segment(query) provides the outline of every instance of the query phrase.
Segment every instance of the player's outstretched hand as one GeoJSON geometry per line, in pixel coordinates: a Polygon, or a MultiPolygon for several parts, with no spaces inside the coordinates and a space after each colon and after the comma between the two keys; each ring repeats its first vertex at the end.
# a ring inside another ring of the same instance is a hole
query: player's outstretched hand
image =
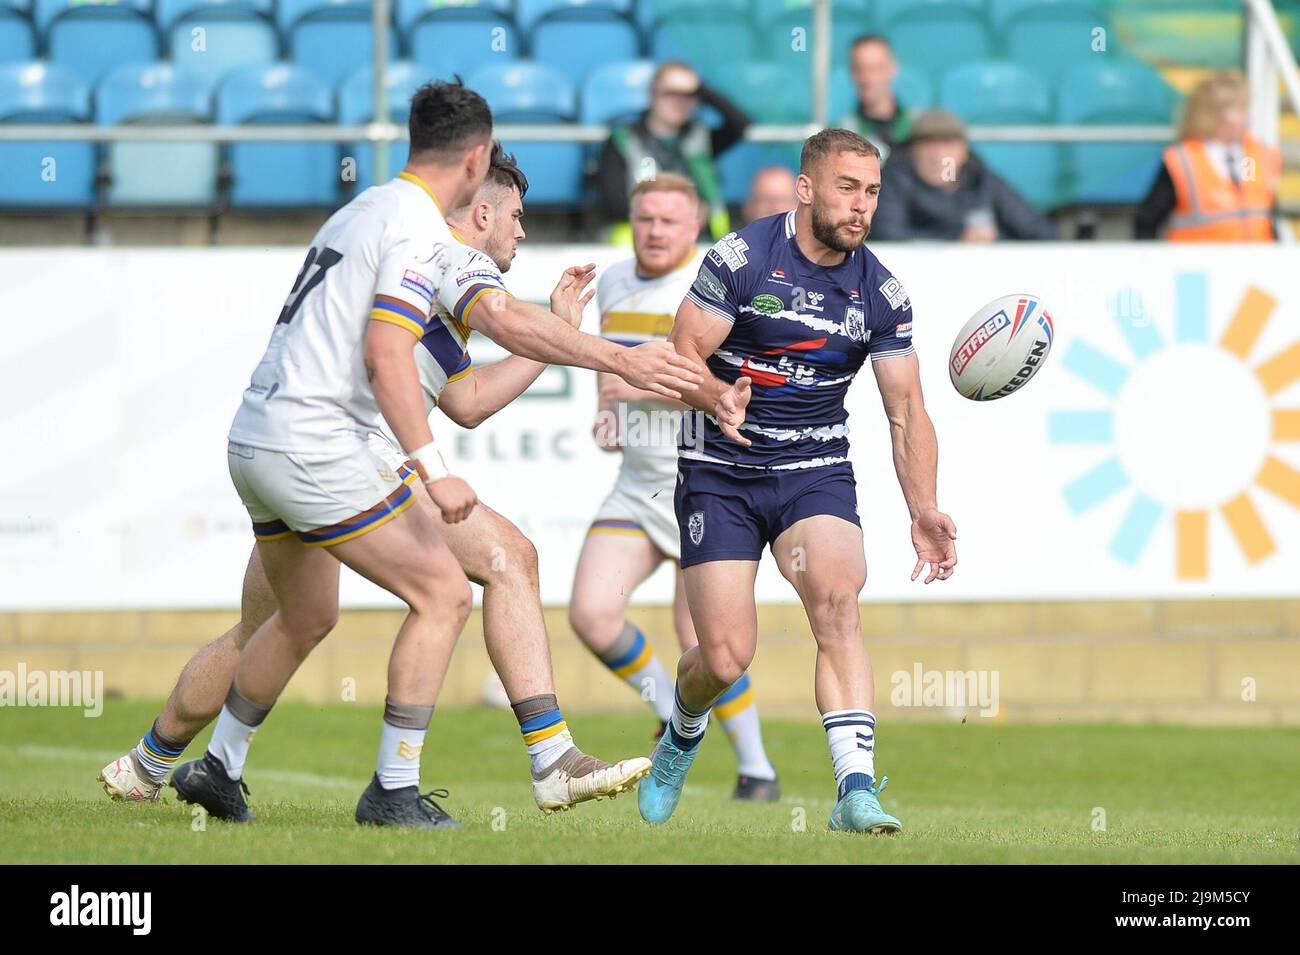
{"type": "Polygon", "coordinates": [[[449,524],[456,524],[468,517],[477,503],[476,494],[464,479],[449,475],[428,483],[426,487],[431,498],[440,511],[443,520],[449,524]]]}
{"type": "Polygon", "coordinates": [[[550,310],[575,328],[580,327],[584,310],[596,292],[594,288],[582,294],[594,278],[596,266],[593,262],[582,266],[574,266],[565,270],[550,297],[550,310]]]}
{"type": "Polygon", "coordinates": [[[704,379],[694,361],[677,353],[673,344],[666,341],[652,341],[624,349],[619,376],[635,387],[674,399],[680,399],[682,390],[698,387],[704,379]]]}
{"type": "Polygon", "coordinates": [[[749,446],[752,442],[743,436],[739,430],[746,418],[746,412],[751,394],[751,378],[741,375],[729,388],[720,395],[715,407],[715,412],[721,431],[729,438],[745,446],[749,446]]]}
{"type": "Polygon", "coordinates": [[[930,569],[923,583],[928,584],[935,579],[945,580],[951,577],[957,562],[955,542],[957,535],[955,525],[948,515],[933,508],[920,513],[912,523],[911,528],[912,543],[919,558],[911,576],[912,581],[917,579],[928,562],[930,569]]]}

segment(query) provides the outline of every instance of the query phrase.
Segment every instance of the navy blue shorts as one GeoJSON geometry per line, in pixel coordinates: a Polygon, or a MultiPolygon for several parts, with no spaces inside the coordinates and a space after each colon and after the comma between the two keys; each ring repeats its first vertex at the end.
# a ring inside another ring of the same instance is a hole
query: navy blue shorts
{"type": "Polygon", "coordinates": [[[680,459],[674,501],[681,543],[681,567],[718,560],[760,560],[764,549],[796,522],[816,515],[832,515],[858,525],[856,482],[850,461],[802,470],[771,471],[680,459]]]}

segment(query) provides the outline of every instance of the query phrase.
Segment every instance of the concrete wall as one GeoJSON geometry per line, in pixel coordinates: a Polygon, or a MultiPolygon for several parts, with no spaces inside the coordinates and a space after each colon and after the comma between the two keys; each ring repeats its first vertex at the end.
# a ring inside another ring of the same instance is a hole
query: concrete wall
{"type": "MultiPolygon", "coordinates": [[[[877,712],[884,719],[954,719],[955,711],[947,706],[894,706],[894,673],[922,671],[981,671],[998,674],[999,720],[1147,720],[1167,722],[1300,724],[1300,600],[1224,601],[1165,602],[951,603],[871,604],[862,606],[863,628],[876,670],[877,712]]],[[[141,612],[0,613],[0,670],[16,671],[20,661],[30,670],[102,669],[108,694],[165,697],[191,653],[236,622],[231,611],[141,612]]],[[[384,697],[385,654],[403,615],[393,611],[346,611],[337,629],[306,663],[287,691],[292,698],[321,702],[339,701],[345,678],[354,679],[357,699],[376,703],[384,697]]],[[[762,712],[813,716],[814,643],[800,607],[768,606],[759,614],[762,637],[751,675],[762,712]]],[[[634,693],[595,662],[572,634],[562,609],[547,610],[561,705],[572,711],[639,707],[634,693]]],[[[490,666],[483,646],[481,617],[476,610],[456,651],[441,705],[477,703],[490,666]]],[[[637,608],[632,618],[649,635],[671,673],[677,657],[667,608],[637,608]]]]}

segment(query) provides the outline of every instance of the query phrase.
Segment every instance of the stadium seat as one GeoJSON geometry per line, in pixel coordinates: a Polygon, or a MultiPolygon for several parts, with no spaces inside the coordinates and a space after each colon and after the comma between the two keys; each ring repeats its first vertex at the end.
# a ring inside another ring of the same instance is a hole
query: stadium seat
{"type": "MultiPolygon", "coordinates": [[[[335,86],[358,68],[372,61],[374,49],[371,0],[277,0],[276,14],[289,59],[296,65],[309,69],[331,86],[335,86]]],[[[390,26],[388,52],[390,62],[396,57],[397,45],[396,29],[390,26]]]]}
{"type": "Polygon", "coordinates": [[[727,4],[707,3],[696,8],[678,9],[660,17],[650,31],[650,56],[657,61],[683,60],[705,68],[721,51],[726,51],[728,57],[743,60],[753,58],[759,49],[759,39],[743,6],[739,12],[727,4]]]}
{"type": "Polygon", "coordinates": [[[467,76],[482,67],[506,58],[519,58],[524,52],[511,14],[512,0],[465,0],[449,6],[443,0],[397,0],[395,9],[398,29],[406,44],[409,59],[434,76],[448,79],[454,74],[467,76]]]}
{"type": "Polygon", "coordinates": [[[632,18],[632,3],[628,0],[518,0],[517,19],[521,30],[527,37],[532,58],[565,74],[574,85],[579,85],[592,70],[605,65],[638,57],[643,52],[640,32],[632,18]]]}
{"type": "MultiPolygon", "coordinates": [[[[957,114],[970,124],[1042,124],[1051,122],[1051,95],[1048,87],[1036,73],[1014,62],[984,61],[957,66],[946,74],[941,86],[940,106],[957,114]]],[[[1055,206],[1062,203],[1063,157],[1059,144],[1038,142],[991,142],[974,144],[974,151],[995,171],[1023,196],[1040,209],[1055,206]]]]}
{"type": "Polygon", "coordinates": [[[1112,38],[1105,34],[1106,47],[1100,52],[1094,50],[1095,30],[1109,28],[1109,20],[1098,4],[1081,0],[1037,0],[1033,5],[1021,1],[1017,9],[1008,10],[995,28],[1003,41],[1008,58],[1021,63],[1030,64],[1052,83],[1071,66],[1106,54],[1112,38]]]}
{"type": "Polygon", "coordinates": [[[0,0],[0,65],[18,62],[24,62],[34,57],[36,49],[36,38],[34,28],[26,11],[25,4],[15,0],[0,0]]]}
{"type": "MultiPolygon", "coordinates": [[[[893,89],[898,102],[907,108],[920,111],[928,110],[934,105],[935,97],[933,85],[925,74],[902,66],[894,82],[893,89]]],[[[832,72],[830,100],[830,121],[835,122],[857,107],[857,92],[847,68],[841,68],[832,72]]]]}
{"type": "MultiPolygon", "coordinates": [[[[343,82],[338,91],[338,122],[345,125],[356,125],[371,122],[375,118],[373,92],[374,68],[368,65],[356,70],[343,82]]],[[[411,95],[429,78],[424,71],[409,61],[396,61],[389,64],[385,77],[388,116],[392,122],[405,124],[409,116],[411,95]]],[[[376,144],[369,142],[347,143],[345,157],[355,158],[355,188],[360,191],[376,183],[375,168],[376,144]]],[[[387,175],[390,179],[405,166],[408,152],[408,142],[396,141],[387,146],[387,175]]]]}
{"type": "Polygon", "coordinates": [[[649,103],[649,86],[656,64],[648,60],[633,60],[604,66],[593,71],[581,86],[582,93],[579,108],[579,121],[586,124],[610,122],[629,119],[645,110],[649,103]]]}
{"type": "Polygon", "coordinates": [[[912,69],[924,72],[933,80],[938,80],[947,69],[962,63],[990,58],[991,45],[981,0],[877,0],[877,20],[890,40],[899,61],[912,69]]]}
{"type": "MultiPolygon", "coordinates": [[[[106,147],[106,164],[109,178],[105,199],[109,206],[216,206],[220,151],[216,143],[172,142],[117,142],[106,147]]],[[[118,68],[103,78],[96,91],[96,122],[102,125],[131,124],[164,124],[175,125],[208,123],[211,119],[211,93],[207,82],[166,62],[118,68]]]]}
{"type": "MultiPolygon", "coordinates": [[[[1154,70],[1139,61],[1107,60],[1077,65],[1064,74],[1058,96],[1057,121],[1066,124],[1167,124],[1174,118],[1177,95],[1154,70]]],[[[1142,200],[1156,173],[1165,143],[1114,143],[1073,143],[1066,146],[1066,158],[1075,202],[1131,204],[1142,200]]]]}
{"type": "Polygon", "coordinates": [[[216,85],[231,71],[245,67],[270,65],[278,59],[280,45],[277,31],[272,21],[272,0],[157,0],[156,19],[172,62],[177,66],[216,85]]]}
{"type": "MultiPolygon", "coordinates": [[[[94,203],[96,156],[95,144],[84,142],[20,142],[0,141],[0,207],[51,208],[88,208],[94,203]]],[[[64,124],[90,121],[90,89],[76,74],[48,62],[26,62],[0,67],[0,122],[13,123],[64,124]]]]}
{"type": "MultiPolygon", "coordinates": [[[[813,0],[758,0],[750,14],[760,35],[767,39],[766,48],[768,56],[787,65],[798,65],[808,70],[814,42],[812,15],[813,0]]],[[[837,66],[847,63],[851,41],[857,36],[874,31],[876,20],[869,0],[836,0],[832,6],[831,19],[831,46],[832,64],[837,66]]]]}
{"type": "MultiPolygon", "coordinates": [[[[229,153],[233,182],[230,198],[232,205],[246,207],[315,207],[336,205],[341,179],[338,145],[326,142],[233,143],[229,153]]],[[[312,72],[283,62],[270,67],[249,67],[234,72],[221,84],[217,96],[217,120],[222,123],[320,123],[333,121],[333,91],[312,72]]]]}
{"type": "Polygon", "coordinates": [[[109,70],[128,63],[151,62],[158,57],[158,35],[150,12],[151,0],[96,0],[90,4],[73,0],[35,0],[34,17],[38,31],[44,38],[46,58],[76,74],[92,87],[109,70]]]}
{"type": "MultiPolygon", "coordinates": [[[[489,66],[475,73],[467,82],[488,100],[497,124],[518,123],[556,123],[572,121],[577,113],[576,92],[565,75],[541,64],[525,62],[489,66]]],[[[504,146],[515,155],[520,167],[529,179],[528,203],[540,205],[576,204],[582,195],[583,149],[581,144],[572,142],[512,142],[506,139],[504,146]]]]}

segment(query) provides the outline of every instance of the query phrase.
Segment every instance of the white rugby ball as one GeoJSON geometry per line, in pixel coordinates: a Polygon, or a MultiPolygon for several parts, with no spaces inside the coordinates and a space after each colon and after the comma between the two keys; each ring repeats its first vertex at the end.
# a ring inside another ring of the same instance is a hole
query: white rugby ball
{"type": "Polygon", "coordinates": [[[1021,388],[1039,372],[1049,355],[1054,335],[1053,321],[1042,300],[1036,295],[1020,293],[999,297],[976,312],[960,331],[951,349],[949,367],[951,381],[958,392],[970,400],[985,401],[1004,397],[1021,388]]]}

